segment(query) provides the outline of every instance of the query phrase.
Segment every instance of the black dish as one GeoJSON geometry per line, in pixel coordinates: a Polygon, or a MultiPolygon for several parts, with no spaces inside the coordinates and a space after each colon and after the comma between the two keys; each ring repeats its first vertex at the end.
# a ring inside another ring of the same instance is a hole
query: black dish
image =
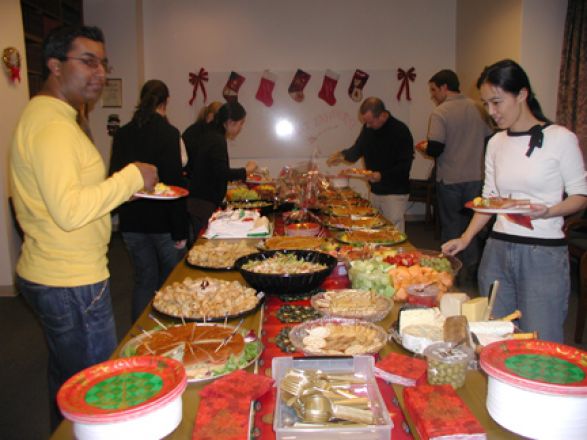
{"type": "Polygon", "coordinates": [[[184,260],[185,264],[189,267],[195,269],[209,271],[219,271],[217,272],[226,271],[231,271],[236,270],[234,266],[224,267],[214,267],[204,266],[193,264],[189,262],[187,256],[186,256],[184,260]]]}
{"type": "Polygon", "coordinates": [[[337,259],[330,255],[321,252],[306,250],[270,250],[242,257],[236,260],[235,267],[241,274],[244,280],[257,290],[270,294],[302,294],[314,289],[321,285],[337,264],[337,259]],[[302,259],[308,262],[324,264],[327,266],[325,269],[315,272],[300,274],[265,274],[253,272],[243,269],[242,266],[250,261],[255,261],[266,260],[277,253],[286,254],[293,254],[302,259]]]}
{"type": "Polygon", "coordinates": [[[263,304],[265,299],[265,295],[262,295],[256,305],[252,308],[235,314],[217,317],[209,317],[207,316],[204,320],[204,317],[183,317],[170,314],[164,312],[159,310],[152,303],[152,310],[154,315],[162,317],[169,318],[179,321],[192,322],[207,322],[211,323],[229,321],[234,319],[241,318],[245,317],[257,312],[261,308],[263,304]]]}

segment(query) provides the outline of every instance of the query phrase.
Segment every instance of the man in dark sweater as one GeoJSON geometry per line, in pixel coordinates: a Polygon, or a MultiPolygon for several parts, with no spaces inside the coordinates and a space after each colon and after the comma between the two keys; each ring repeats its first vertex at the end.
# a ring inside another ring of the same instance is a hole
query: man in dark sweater
{"type": "Polygon", "coordinates": [[[327,161],[329,166],[336,165],[344,161],[356,163],[363,156],[366,169],[374,172],[368,177],[371,193],[371,201],[389,221],[393,223],[398,230],[404,231],[405,227],[404,218],[409,196],[409,175],[414,156],[412,136],[408,127],[389,113],[381,99],[371,96],[362,102],[359,112],[361,121],[364,125],[354,145],[347,149],[333,154],[327,161]]]}

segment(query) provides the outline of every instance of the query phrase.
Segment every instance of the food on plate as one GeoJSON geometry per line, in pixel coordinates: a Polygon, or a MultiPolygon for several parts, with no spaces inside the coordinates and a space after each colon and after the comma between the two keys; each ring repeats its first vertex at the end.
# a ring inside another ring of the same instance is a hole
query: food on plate
{"type": "Polygon", "coordinates": [[[308,262],[292,253],[279,253],[279,252],[264,260],[251,260],[244,264],[243,263],[242,269],[250,272],[268,274],[299,274],[317,272],[326,269],[327,265],[319,263],[308,262]]]}
{"type": "MultiPolygon", "coordinates": [[[[326,205],[326,208],[334,208],[354,206],[361,206],[368,207],[372,205],[368,200],[358,197],[352,197],[354,198],[342,199],[337,198],[333,199],[329,199],[323,203],[326,205]]],[[[322,209],[327,211],[329,209],[322,209]]]]}
{"type": "Polygon", "coordinates": [[[278,319],[283,323],[298,323],[320,318],[321,314],[313,307],[310,306],[294,305],[287,304],[280,307],[276,314],[277,319],[278,319]]]}
{"type": "Polygon", "coordinates": [[[200,319],[221,318],[240,314],[255,308],[261,299],[254,289],[246,287],[237,281],[228,281],[207,277],[193,279],[187,276],[182,283],[176,282],[163,288],[156,293],[153,302],[153,307],[158,311],[167,315],[192,319],[200,319]]]}
{"type": "Polygon", "coordinates": [[[399,316],[399,333],[403,334],[404,330],[409,326],[416,325],[416,326],[427,325],[440,328],[442,335],[442,327],[446,318],[441,314],[439,308],[409,308],[400,311],[399,316]]]}
{"type": "Polygon", "coordinates": [[[173,192],[169,186],[163,183],[159,182],[154,186],[152,193],[158,195],[164,195],[170,192],[173,192]]]}
{"type": "Polygon", "coordinates": [[[285,225],[285,232],[286,236],[316,236],[320,233],[321,229],[320,224],[311,222],[304,222],[300,223],[292,223],[285,225]]]}
{"type": "Polygon", "coordinates": [[[405,348],[415,353],[422,353],[431,343],[443,341],[443,326],[446,318],[440,312],[438,308],[408,308],[400,311],[399,318],[399,334],[401,345],[405,348]]]}
{"type": "Polygon", "coordinates": [[[358,168],[348,168],[350,169],[345,169],[340,172],[340,176],[341,175],[352,177],[369,177],[374,174],[374,172],[370,170],[358,168]]]}
{"type": "Polygon", "coordinates": [[[251,190],[245,187],[236,188],[227,190],[226,197],[227,201],[252,201],[259,200],[259,194],[255,190],[251,190]]]}
{"type": "Polygon", "coordinates": [[[373,216],[377,214],[377,210],[375,208],[367,206],[342,206],[339,205],[335,206],[330,206],[330,213],[335,216],[373,216]]]}
{"type": "Polygon", "coordinates": [[[452,273],[446,272],[440,272],[428,267],[423,267],[417,264],[408,267],[404,266],[398,266],[389,270],[389,276],[396,291],[395,298],[399,300],[405,300],[408,298],[407,287],[415,284],[424,285],[435,284],[439,290],[439,296],[437,299],[437,304],[440,300],[440,297],[453,285],[453,277],[452,273]]]}
{"type": "Polygon", "coordinates": [[[264,184],[262,185],[258,185],[254,187],[255,192],[257,192],[260,198],[264,200],[272,200],[275,198],[276,188],[274,185],[264,184]]]}
{"type": "MultiPolygon", "coordinates": [[[[175,197],[179,195],[177,191],[177,187],[173,187],[165,184],[161,182],[158,182],[151,191],[143,190],[136,194],[144,194],[152,196],[167,197],[175,197]]],[[[180,189],[183,190],[183,188],[180,189]]]]}
{"type": "Polygon", "coordinates": [[[413,251],[411,252],[403,252],[388,256],[384,261],[397,266],[403,266],[410,267],[418,264],[424,267],[429,267],[440,272],[447,272],[452,273],[453,269],[450,260],[440,253],[436,256],[428,255],[418,251],[413,251]]]}
{"type": "Polygon", "coordinates": [[[247,342],[243,336],[244,331],[235,331],[235,327],[218,325],[189,323],[143,334],[134,346],[133,355],[160,355],[173,358],[182,362],[190,379],[203,379],[236,370],[245,366],[259,355],[261,347],[258,340],[247,342]]]}
{"type": "Polygon", "coordinates": [[[253,201],[231,201],[227,203],[227,209],[242,209],[246,210],[257,209],[261,209],[271,207],[273,206],[273,202],[262,200],[257,200],[253,201]]]}
{"type": "Polygon", "coordinates": [[[341,216],[330,216],[325,219],[326,226],[342,229],[367,229],[380,227],[385,225],[386,221],[383,217],[379,216],[356,217],[354,216],[347,217],[341,216]]]}
{"type": "Polygon", "coordinates": [[[450,293],[445,293],[442,297],[439,304],[440,309],[443,315],[447,317],[454,316],[462,314],[462,304],[471,299],[466,293],[456,292],[452,292],[450,293]]]}
{"type": "Polygon", "coordinates": [[[373,291],[354,289],[340,289],[342,290],[327,291],[323,293],[313,296],[311,302],[313,307],[325,315],[330,316],[335,316],[347,318],[355,318],[375,320],[379,320],[383,319],[393,306],[393,302],[389,299],[378,294],[373,291]]]}
{"type": "Polygon", "coordinates": [[[517,199],[497,197],[486,198],[480,197],[476,197],[472,202],[472,206],[478,208],[502,209],[509,208],[522,205],[526,205],[530,204],[530,200],[526,199],[517,199]]]}
{"type": "Polygon", "coordinates": [[[420,325],[412,325],[405,327],[401,335],[402,346],[408,350],[412,351],[412,352],[421,354],[427,347],[433,343],[443,341],[443,331],[441,326],[437,326],[426,324],[420,325]]]}
{"type": "Polygon", "coordinates": [[[363,244],[367,243],[380,244],[394,244],[402,242],[406,240],[406,235],[394,228],[384,228],[386,229],[370,230],[365,230],[347,231],[337,235],[337,239],[343,243],[354,244],[363,244]]]}
{"type": "Polygon", "coordinates": [[[383,329],[374,325],[360,321],[336,322],[325,322],[318,320],[295,327],[290,333],[290,338],[296,347],[309,354],[330,355],[354,355],[378,352],[386,342],[387,336],[383,329]]]}
{"type": "Polygon", "coordinates": [[[187,260],[190,264],[203,267],[212,268],[228,268],[232,267],[237,259],[245,255],[249,255],[258,252],[256,248],[250,244],[246,240],[230,241],[216,240],[214,241],[206,241],[202,244],[197,244],[188,252],[187,260]]]}
{"type": "Polygon", "coordinates": [[[388,271],[394,267],[378,258],[372,258],[367,260],[359,260],[351,261],[351,266],[349,270],[349,277],[352,283],[352,287],[356,289],[371,290],[385,297],[393,297],[395,292],[394,287],[389,278],[388,271]]]}
{"type": "Polygon", "coordinates": [[[275,236],[265,240],[264,247],[269,250],[292,249],[307,249],[314,250],[318,249],[325,244],[327,240],[325,238],[317,237],[304,237],[282,236],[275,236]]]}
{"type": "Polygon", "coordinates": [[[227,210],[215,212],[211,217],[208,223],[208,227],[203,236],[210,239],[229,238],[263,237],[270,234],[271,226],[267,217],[261,215],[258,211],[241,209],[225,209],[227,210]]]}

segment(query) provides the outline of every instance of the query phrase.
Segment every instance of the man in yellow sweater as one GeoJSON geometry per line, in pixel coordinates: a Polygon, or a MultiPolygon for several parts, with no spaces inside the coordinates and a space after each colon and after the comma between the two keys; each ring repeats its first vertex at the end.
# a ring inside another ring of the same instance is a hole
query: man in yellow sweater
{"type": "Polygon", "coordinates": [[[51,422],[54,429],[60,420],[55,398],[59,387],[71,376],[82,369],[108,359],[117,344],[110,294],[106,254],[111,232],[110,211],[131,198],[141,188],[152,189],[158,180],[155,166],[142,163],[132,163],[108,179],[102,158],[91,140],[77,122],[78,110],[98,99],[104,86],[107,67],[103,35],[100,29],[93,27],[57,28],[45,39],[43,53],[48,75],[42,90],[27,105],[17,125],[10,153],[10,182],[17,218],[25,234],[22,252],[17,265],[17,288],[41,321],[49,348],[49,391],[51,402],[51,422]]]}

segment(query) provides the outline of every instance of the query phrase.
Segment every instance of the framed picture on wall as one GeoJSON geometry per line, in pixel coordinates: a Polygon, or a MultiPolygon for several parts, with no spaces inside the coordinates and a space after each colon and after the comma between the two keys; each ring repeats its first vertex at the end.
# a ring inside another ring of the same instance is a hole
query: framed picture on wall
{"type": "Polygon", "coordinates": [[[102,107],[114,108],[118,108],[122,107],[122,79],[118,78],[107,78],[106,83],[103,89],[102,96],[102,107]]]}

